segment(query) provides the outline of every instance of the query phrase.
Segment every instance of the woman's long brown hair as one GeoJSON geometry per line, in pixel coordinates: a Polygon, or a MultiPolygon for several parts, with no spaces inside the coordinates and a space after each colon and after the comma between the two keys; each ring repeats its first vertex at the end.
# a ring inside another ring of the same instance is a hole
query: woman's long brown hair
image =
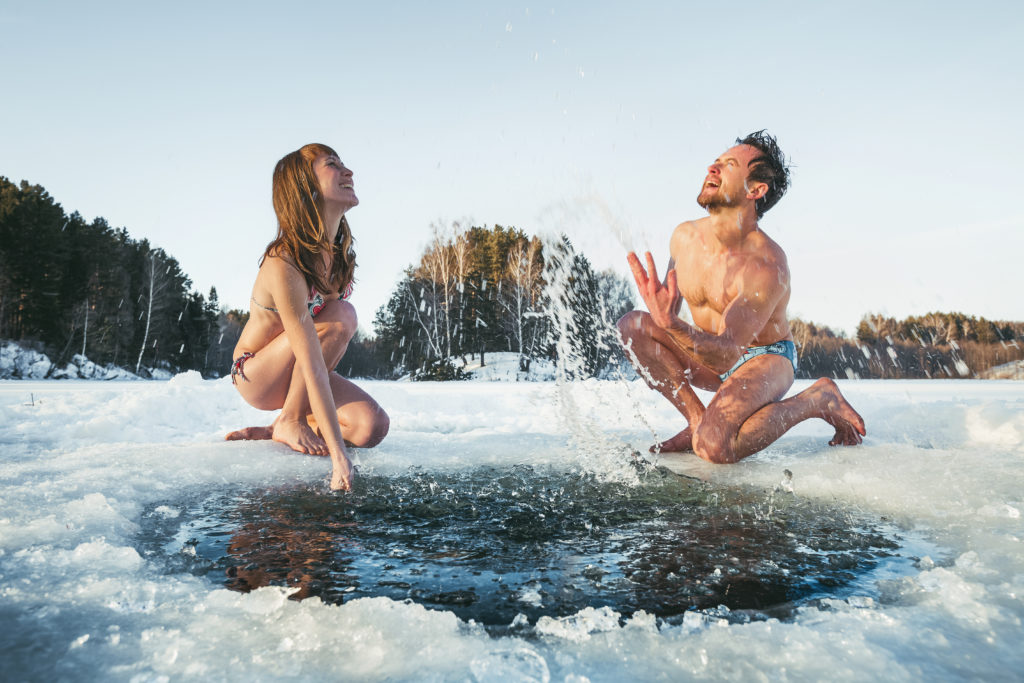
{"type": "Polygon", "coordinates": [[[334,150],[323,144],[311,143],[284,157],[276,164],[273,175],[273,204],[278,223],[278,236],[268,245],[260,262],[268,256],[288,256],[296,268],[304,275],[307,285],[323,293],[335,291],[343,292],[353,279],[356,262],[351,231],[347,220],[343,215],[335,242],[329,242],[329,232],[323,220],[323,200],[312,164],[314,160],[323,155],[337,155],[334,150]],[[323,274],[321,254],[329,250],[333,254],[331,272],[323,274]]]}

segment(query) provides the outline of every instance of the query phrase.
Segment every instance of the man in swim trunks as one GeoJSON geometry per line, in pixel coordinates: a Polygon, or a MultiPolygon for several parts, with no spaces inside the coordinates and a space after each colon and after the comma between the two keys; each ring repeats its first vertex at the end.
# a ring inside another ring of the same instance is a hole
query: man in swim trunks
{"type": "Polygon", "coordinates": [[[647,383],[667,398],[687,420],[687,427],[671,438],[650,448],[653,453],[691,451],[709,462],[730,463],[762,450],[799,422],[820,417],[836,429],[830,445],[859,445],[865,432],[864,423],[831,379],[823,378],[795,396],[781,400],[793,383],[798,360],[786,314],[790,293],[790,276],[784,251],[758,227],[758,219],[781,198],[789,186],[789,170],[774,138],[760,130],[739,141],[711,164],[697,201],[710,215],[678,226],[671,237],[669,266],[664,284],[659,280],[651,253],[646,254],[647,270],[632,251],[627,258],[649,312],[630,311],[617,323],[628,353],[647,383]],[[693,386],[715,394],[705,408],[693,390],[693,386]],[[693,325],[682,320],[678,315],[683,299],[688,303],[693,325]]]}

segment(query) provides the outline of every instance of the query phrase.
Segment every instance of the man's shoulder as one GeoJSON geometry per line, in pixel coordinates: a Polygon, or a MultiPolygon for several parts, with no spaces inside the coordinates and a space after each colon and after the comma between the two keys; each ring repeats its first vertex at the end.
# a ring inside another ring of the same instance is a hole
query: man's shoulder
{"type": "Polygon", "coordinates": [[[774,281],[780,284],[788,283],[789,279],[788,261],[785,253],[781,246],[764,233],[758,231],[748,249],[748,255],[744,262],[743,277],[752,281],[774,281]]]}
{"type": "Polygon", "coordinates": [[[688,221],[684,221],[677,225],[673,232],[671,239],[672,244],[674,244],[692,238],[706,229],[710,219],[707,217],[697,219],[688,221]]]}
{"type": "Polygon", "coordinates": [[[677,225],[675,229],[677,231],[700,231],[705,229],[711,222],[710,216],[706,216],[701,218],[684,221],[677,225]]]}
{"type": "Polygon", "coordinates": [[[754,238],[753,245],[754,249],[764,258],[777,263],[785,267],[787,263],[787,258],[784,250],[779,244],[762,230],[759,229],[750,236],[754,238]]]}

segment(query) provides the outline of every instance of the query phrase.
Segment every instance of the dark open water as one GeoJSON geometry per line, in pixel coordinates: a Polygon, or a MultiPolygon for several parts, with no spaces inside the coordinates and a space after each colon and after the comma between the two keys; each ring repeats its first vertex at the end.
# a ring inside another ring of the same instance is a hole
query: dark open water
{"type": "Polygon", "coordinates": [[[828,597],[862,594],[873,574],[913,573],[913,560],[893,524],[798,498],[787,492],[716,487],[657,468],[641,474],[641,486],[603,483],[588,474],[518,466],[501,469],[486,467],[450,473],[411,471],[401,476],[360,475],[351,494],[337,495],[307,485],[254,490],[216,489],[161,503],[181,512],[176,518],[148,510],[139,537],[140,550],[149,557],[165,556],[167,572],[193,572],[234,590],[245,591],[268,584],[297,587],[294,600],[314,596],[332,604],[370,595],[413,601],[485,624],[495,634],[525,625],[521,613],[533,624],[539,616],[567,616],[587,607],[609,606],[625,618],[642,609],[674,624],[688,609],[716,609],[732,620],[790,617],[797,607],[828,597]]]}

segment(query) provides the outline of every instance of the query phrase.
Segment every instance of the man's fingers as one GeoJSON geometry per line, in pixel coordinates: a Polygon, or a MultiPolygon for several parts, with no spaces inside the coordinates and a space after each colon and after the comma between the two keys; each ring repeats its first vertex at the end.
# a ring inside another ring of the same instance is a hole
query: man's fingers
{"type": "Polygon", "coordinates": [[[648,266],[649,276],[654,282],[659,282],[657,274],[656,266],[652,255],[649,251],[645,253],[648,266]]]}
{"type": "Polygon", "coordinates": [[[647,283],[648,278],[646,273],[638,258],[634,252],[629,252],[627,255],[627,260],[633,273],[635,279],[638,285],[641,289],[645,288],[647,283]]]}
{"type": "Polygon", "coordinates": [[[670,269],[667,274],[666,279],[666,285],[672,294],[672,300],[675,301],[679,295],[679,291],[677,285],[677,277],[674,269],[670,269]]]}

